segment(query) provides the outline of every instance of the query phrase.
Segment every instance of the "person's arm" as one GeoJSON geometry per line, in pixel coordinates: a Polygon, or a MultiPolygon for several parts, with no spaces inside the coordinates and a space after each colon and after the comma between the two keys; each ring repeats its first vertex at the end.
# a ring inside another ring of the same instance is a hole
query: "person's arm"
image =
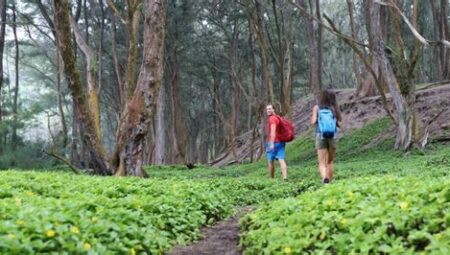
{"type": "Polygon", "coordinates": [[[312,110],[311,123],[311,125],[315,125],[317,121],[318,106],[316,105],[315,105],[312,110]]]}
{"type": "Polygon", "coordinates": [[[273,150],[274,149],[274,145],[276,134],[276,124],[272,123],[271,125],[270,123],[270,131],[269,142],[269,146],[270,150],[273,150]]]}

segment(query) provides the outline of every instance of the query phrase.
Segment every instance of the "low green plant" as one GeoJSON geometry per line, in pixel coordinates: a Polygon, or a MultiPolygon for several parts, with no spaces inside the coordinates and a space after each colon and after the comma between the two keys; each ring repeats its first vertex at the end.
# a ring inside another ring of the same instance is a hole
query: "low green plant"
{"type": "Polygon", "coordinates": [[[439,254],[448,254],[450,250],[450,179],[445,177],[435,178],[401,177],[388,175],[381,177],[371,177],[357,178],[326,186],[316,191],[306,193],[297,197],[281,200],[265,206],[256,212],[246,216],[240,221],[242,233],[241,245],[245,248],[245,254],[339,254],[410,253],[423,252],[439,254]]]}

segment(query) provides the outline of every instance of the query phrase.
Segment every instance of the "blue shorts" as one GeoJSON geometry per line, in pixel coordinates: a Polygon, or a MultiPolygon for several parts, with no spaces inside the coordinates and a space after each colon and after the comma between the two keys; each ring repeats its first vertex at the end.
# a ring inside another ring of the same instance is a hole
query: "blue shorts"
{"type": "Polygon", "coordinates": [[[285,157],[285,142],[275,142],[274,145],[274,149],[272,150],[269,149],[269,145],[270,144],[266,143],[266,154],[268,161],[272,161],[276,159],[278,160],[280,159],[284,159],[285,157]]]}

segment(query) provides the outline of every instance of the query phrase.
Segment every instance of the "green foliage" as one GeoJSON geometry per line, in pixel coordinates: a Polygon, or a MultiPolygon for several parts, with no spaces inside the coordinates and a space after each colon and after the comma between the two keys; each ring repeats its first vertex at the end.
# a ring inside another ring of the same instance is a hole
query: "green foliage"
{"type": "Polygon", "coordinates": [[[388,175],[382,177],[366,178],[358,178],[330,185],[317,191],[306,193],[295,198],[284,199],[263,207],[255,213],[248,215],[241,220],[241,227],[244,232],[241,244],[246,247],[245,254],[282,254],[327,253],[338,254],[409,253],[423,251],[431,253],[447,254],[450,250],[450,219],[449,215],[450,201],[450,180],[444,177],[438,178],[399,177],[388,175]]]}
{"type": "Polygon", "coordinates": [[[23,141],[19,141],[19,144],[17,144],[15,151],[12,148],[11,144],[7,144],[2,148],[2,152],[0,154],[0,169],[5,169],[12,168],[23,169],[44,168],[48,168],[55,165],[56,162],[54,160],[44,156],[41,151],[44,146],[44,142],[28,142],[26,146],[24,145],[23,141]]]}
{"type": "Polygon", "coordinates": [[[281,183],[266,179],[209,179],[192,181],[180,179],[166,180],[147,180],[135,178],[99,177],[78,176],[69,174],[6,171],[0,173],[0,253],[15,254],[24,254],[58,252],[77,253],[137,253],[143,251],[154,254],[161,254],[175,243],[183,244],[199,238],[201,226],[212,223],[231,214],[233,206],[257,203],[299,194],[307,187],[301,183],[281,183]]]}

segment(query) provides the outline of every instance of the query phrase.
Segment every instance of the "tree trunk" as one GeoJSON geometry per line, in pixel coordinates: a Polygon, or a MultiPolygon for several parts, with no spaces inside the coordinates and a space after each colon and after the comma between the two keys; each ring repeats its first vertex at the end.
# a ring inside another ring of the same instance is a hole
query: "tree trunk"
{"type": "Polygon", "coordinates": [[[99,0],[100,18],[100,33],[98,55],[98,93],[99,95],[103,84],[103,62],[104,42],[104,36],[105,16],[103,2],[103,0],[99,0]]]}
{"type": "MultiPolygon", "coordinates": [[[[440,17],[441,17],[440,22],[440,38],[441,40],[445,40],[449,39],[450,35],[448,23],[448,15],[447,10],[448,4],[448,0],[441,0],[440,17]]],[[[442,78],[445,79],[449,79],[450,77],[450,51],[447,47],[442,44],[440,46],[441,53],[440,53],[442,68],[441,66],[442,72],[442,78]]]]}
{"type": "Polygon", "coordinates": [[[172,121],[172,128],[171,132],[172,144],[172,154],[171,152],[172,159],[172,163],[180,164],[185,163],[186,159],[187,140],[187,136],[186,129],[179,102],[178,88],[179,78],[179,70],[177,58],[177,50],[173,48],[173,52],[168,54],[172,54],[172,64],[171,62],[172,69],[171,88],[171,99],[172,121]]]}
{"type": "MultiPolygon", "coordinates": [[[[316,41],[314,30],[314,22],[312,18],[303,14],[306,24],[306,32],[308,44],[309,60],[309,81],[310,89],[313,93],[317,93],[322,90],[321,77],[321,73],[319,59],[319,51],[318,47],[320,43],[316,41]]],[[[306,9],[306,0],[302,0],[300,3],[301,6],[306,9]]],[[[312,12],[313,6],[310,0],[310,12],[312,12]]]]}
{"type": "Polygon", "coordinates": [[[89,109],[88,103],[85,96],[83,86],[81,82],[80,73],[76,63],[73,44],[72,43],[70,29],[70,17],[69,19],[70,3],[66,0],[62,0],[58,1],[54,1],[54,16],[58,45],[63,60],[66,79],[74,101],[75,109],[79,115],[79,119],[83,127],[84,134],[83,138],[88,150],[90,158],[90,164],[96,173],[102,175],[110,175],[111,171],[107,163],[104,148],[96,132],[92,114],[89,109]]]}
{"type": "MultiPolygon", "coordinates": [[[[353,53],[353,61],[352,65],[356,83],[356,91],[355,95],[358,97],[359,96],[361,91],[362,91],[363,82],[358,62],[358,58],[356,53],[353,53]]],[[[349,19],[351,30],[351,32],[353,40],[358,41],[358,38],[354,20],[354,15],[355,7],[353,1],[354,0],[347,0],[347,4],[349,15],[349,19]]]]}
{"type": "Polygon", "coordinates": [[[72,114],[72,127],[71,156],[71,164],[73,165],[80,166],[81,164],[81,158],[78,150],[79,132],[77,116],[75,103],[73,101],[72,105],[73,107],[72,114]]]}
{"type": "MultiPolygon", "coordinates": [[[[3,98],[2,93],[2,89],[4,78],[3,73],[4,75],[3,64],[3,57],[5,41],[6,16],[6,0],[1,0],[3,1],[0,1],[0,49],[0,123],[2,122],[3,118],[3,107],[2,103],[3,103],[1,99],[3,98]]],[[[0,153],[2,150],[3,144],[2,144],[0,140],[0,153]]],[[[2,135],[0,132],[0,136],[2,135]]]]}
{"type": "Polygon", "coordinates": [[[119,62],[119,55],[117,49],[117,40],[116,19],[114,13],[111,13],[111,18],[112,42],[111,40],[112,48],[112,52],[114,67],[114,71],[116,80],[118,87],[118,93],[120,104],[121,107],[124,103],[124,88],[122,79],[121,70],[119,62]]]}
{"type": "Polygon", "coordinates": [[[397,122],[398,124],[395,145],[395,149],[407,149],[411,146],[412,140],[412,133],[414,109],[410,108],[406,100],[403,98],[399,88],[399,84],[394,74],[394,72],[390,62],[385,52],[385,43],[381,35],[380,16],[380,7],[378,4],[374,4],[373,1],[369,1],[369,15],[372,26],[371,30],[372,34],[370,35],[375,43],[374,45],[375,55],[381,70],[382,77],[387,85],[393,101],[397,116],[397,122]]]}
{"type": "Polygon", "coordinates": [[[121,119],[120,127],[121,132],[116,146],[120,158],[118,169],[115,175],[130,175],[144,177],[148,176],[146,172],[142,169],[145,138],[148,134],[155,110],[162,76],[164,58],[165,22],[166,11],[163,0],[145,0],[145,14],[143,63],[141,67],[138,80],[135,91],[124,112],[124,118],[121,119]]]}
{"type": "Polygon", "coordinates": [[[99,102],[97,81],[96,74],[97,57],[94,50],[88,45],[81,35],[80,31],[78,29],[77,25],[73,19],[71,19],[71,25],[73,29],[75,35],[76,41],[81,50],[85,56],[87,64],[86,67],[86,72],[88,84],[88,100],[89,108],[92,114],[93,120],[94,121],[96,134],[99,138],[101,140],[102,135],[100,121],[100,106],[99,102]]]}
{"type": "Polygon", "coordinates": [[[125,101],[130,100],[134,93],[136,85],[137,71],[136,73],[138,58],[139,31],[140,17],[140,11],[138,7],[141,1],[131,0],[127,1],[128,5],[128,19],[127,26],[129,35],[128,44],[129,49],[128,54],[127,66],[126,77],[125,101]]]}
{"type": "Polygon", "coordinates": [[[18,104],[19,82],[19,44],[17,36],[16,13],[16,8],[15,1],[12,2],[12,6],[13,16],[12,14],[13,22],[12,27],[13,31],[15,48],[15,80],[14,93],[12,111],[13,115],[12,136],[12,150],[15,151],[17,147],[18,139],[17,135],[18,119],[17,114],[18,116],[18,104]]]}
{"type": "Polygon", "coordinates": [[[165,86],[162,84],[159,91],[157,108],[156,123],[156,128],[154,136],[155,138],[155,146],[154,159],[153,163],[157,165],[165,164],[166,157],[165,159],[166,151],[166,124],[165,117],[166,103],[166,99],[165,86]]]}
{"type": "Polygon", "coordinates": [[[64,150],[68,144],[68,132],[67,125],[65,120],[65,116],[63,108],[63,97],[61,89],[61,74],[63,71],[61,66],[62,64],[61,56],[57,50],[56,57],[56,84],[57,96],[58,112],[59,114],[62,127],[63,145],[64,150]]]}
{"type": "Polygon", "coordinates": [[[246,2],[249,19],[249,23],[251,24],[251,33],[253,34],[257,41],[260,51],[261,62],[263,74],[262,81],[263,87],[266,93],[264,101],[269,102],[274,102],[273,82],[271,76],[269,59],[268,46],[266,35],[265,23],[263,19],[263,15],[261,11],[261,7],[258,0],[256,0],[254,6],[252,6],[251,2],[248,0],[246,2]]]}

